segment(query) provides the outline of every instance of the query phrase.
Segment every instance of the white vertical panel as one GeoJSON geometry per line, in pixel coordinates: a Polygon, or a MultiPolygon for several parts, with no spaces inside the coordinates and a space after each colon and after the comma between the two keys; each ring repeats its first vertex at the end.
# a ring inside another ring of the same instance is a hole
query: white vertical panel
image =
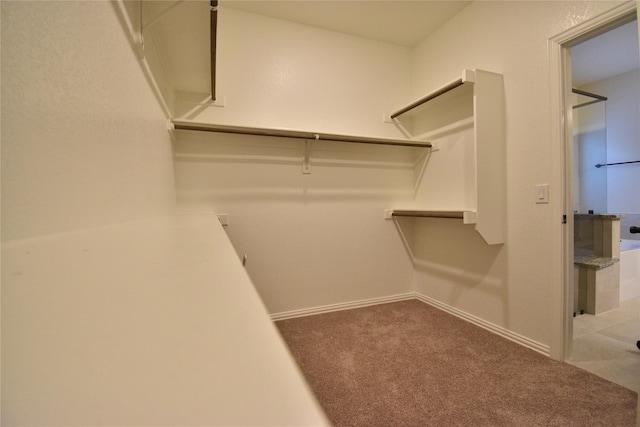
{"type": "Polygon", "coordinates": [[[474,86],[476,160],[477,188],[477,208],[478,220],[476,228],[488,244],[504,243],[506,239],[506,169],[505,120],[506,115],[504,88],[502,75],[476,69],[476,82],[474,86]]]}

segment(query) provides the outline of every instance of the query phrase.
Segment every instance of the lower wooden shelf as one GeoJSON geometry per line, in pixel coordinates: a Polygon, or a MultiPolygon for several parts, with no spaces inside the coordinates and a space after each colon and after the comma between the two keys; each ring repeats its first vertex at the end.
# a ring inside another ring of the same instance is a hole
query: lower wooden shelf
{"type": "Polygon", "coordinates": [[[412,217],[437,218],[462,219],[464,224],[475,224],[477,221],[477,212],[469,210],[435,210],[413,209],[390,209],[385,211],[385,219],[391,219],[394,217],[412,217]]]}

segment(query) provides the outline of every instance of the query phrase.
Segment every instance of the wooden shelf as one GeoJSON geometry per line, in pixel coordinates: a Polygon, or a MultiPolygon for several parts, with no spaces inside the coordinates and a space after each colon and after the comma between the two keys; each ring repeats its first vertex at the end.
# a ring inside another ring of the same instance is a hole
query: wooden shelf
{"type": "MultiPolygon", "coordinates": [[[[463,218],[465,224],[474,224],[478,232],[488,244],[503,244],[506,240],[506,185],[505,100],[503,79],[502,75],[481,70],[464,70],[460,78],[412,102],[389,115],[396,125],[403,127],[406,132],[414,137],[427,138],[440,147],[445,147],[447,142],[453,140],[447,135],[456,135],[472,144],[468,152],[473,154],[472,161],[461,169],[467,184],[463,187],[452,185],[452,193],[426,192],[439,200],[414,200],[415,205],[421,208],[408,210],[392,209],[392,216],[463,218]],[[429,210],[429,205],[445,206],[449,205],[470,207],[468,210],[429,210]]],[[[459,175],[446,176],[447,172],[441,163],[439,175],[430,181],[426,181],[422,185],[446,185],[450,182],[460,181],[459,175]]],[[[434,151],[431,162],[438,162],[438,151],[434,151]]],[[[448,161],[457,161],[451,156],[448,161]]],[[[427,168],[435,166],[431,163],[427,168]]]]}
{"type": "Polygon", "coordinates": [[[385,211],[385,219],[391,219],[395,217],[406,217],[429,218],[461,219],[466,224],[476,224],[476,212],[469,210],[435,210],[413,209],[391,209],[385,211]]]}
{"type": "Polygon", "coordinates": [[[398,139],[377,137],[334,134],[287,129],[239,126],[198,122],[187,120],[172,119],[171,122],[174,130],[184,130],[247,135],[301,139],[311,141],[315,140],[384,145],[410,147],[429,148],[433,147],[430,142],[417,139],[398,139]]]}

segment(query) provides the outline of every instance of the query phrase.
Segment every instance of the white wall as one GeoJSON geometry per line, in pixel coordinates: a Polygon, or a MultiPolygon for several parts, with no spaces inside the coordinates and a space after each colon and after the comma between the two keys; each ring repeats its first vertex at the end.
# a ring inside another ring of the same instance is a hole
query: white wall
{"type": "MultiPolygon", "coordinates": [[[[311,152],[312,174],[301,174],[304,141],[253,137],[176,132],[176,181],[179,209],[212,211],[229,214],[228,233],[239,255],[248,254],[247,269],[270,312],[275,313],[404,293],[411,290],[412,267],[393,222],[384,220],[383,211],[413,198],[413,170],[417,149],[320,142],[315,142],[311,152]]],[[[382,116],[408,100],[410,61],[409,49],[349,36],[221,7],[219,18],[218,72],[218,93],[226,98],[226,107],[208,109],[195,119],[217,123],[290,128],[320,132],[401,137],[393,125],[383,123],[382,116]]]]}
{"type": "Polygon", "coordinates": [[[325,424],[325,420],[241,266],[233,263],[233,253],[223,230],[209,218],[171,218],[176,206],[171,142],[166,119],[143,74],[112,2],[2,2],[2,51],[2,371],[2,425],[136,425],[325,424]],[[260,382],[272,376],[273,384],[260,382]]]}
{"type": "MultiPolygon", "coordinates": [[[[620,3],[528,2],[475,2],[412,51],[237,11],[221,10],[220,30],[229,37],[221,39],[219,49],[219,93],[226,97],[226,108],[210,108],[197,119],[210,122],[398,137],[394,128],[382,123],[379,116],[459,77],[464,68],[477,68],[504,74],[506,96],[508,237],[506,245],[486,246],[472,227],[445,220],[405,220],[416,263],[414,271],[392,221],[380,221],[382,209],[414,202],[413,196],[440,179],[429,171],[448,169],[433,155],[423,176],[410,174],[408,166],[417,156],[403,151],[376,151],[370,148],[316,144],[312,155],[313,175],[300,175],[302,142],[246,137],[177,135],[176,176],[179,205],[182,210],[209,210],[230,214],[228,232],[239,254],[248,254],[248,270],[271,313],[414,291],[548,346],[551,340],[551,242],[552,206],[535,204],[534,185],[551,182],[551,132],[548,39],[559,33],[620,3]],[[396,166],[383,165],[385,157],[396,166]]],[[[444,205],[441,199],[414,200],[421,205],[444,205]]]]}
{"type": "Polygon", "coordinates": [[[91,227],[129,220],[172,213],[176,208],[170,138],[166,129],[166,120],[144,77],[115,13],[114,6],[108,2],[14,2],[2,1],[2,240],[6,241],[91,227]]]}
{"type": "Polygon", "coordinates": [[[217,93],[226,99],[226,108],[210,108],[197,119],[230,124],[292,128],[315,131],[396,137],[402,136],[393,125],[383,123],[382,115],[406,101],[410,83],[407,77],[410,65],[410,49],[400,47],[235,10],[221,7],[219,14],[217,56],[217,93]]]}
{"type": "MultiPolygon", "coordinates": [[[[460,310],[549,346],[553,328],[551,312],[551,270],[552,222],[561,218],[551,218],[551,204],[535,204],[534,185],[551,182],[551,117],[549,111],[552,95],[549,90],[549,70],[548,39],[561,32],[615,5],[601,2],[474,2],[414,50],[413,84],[414,98],[455,79],[464,68],[478,68],[503,74],[506,92],[508,241],[502,248],[478,244],[476,236],[462,225],[452,222],[420,222],[416,229],[416,255],[418,259],[415,281],[417,291],[460,310]]],[[[431,163],[439,160],[434,156],[431,163]]]]}

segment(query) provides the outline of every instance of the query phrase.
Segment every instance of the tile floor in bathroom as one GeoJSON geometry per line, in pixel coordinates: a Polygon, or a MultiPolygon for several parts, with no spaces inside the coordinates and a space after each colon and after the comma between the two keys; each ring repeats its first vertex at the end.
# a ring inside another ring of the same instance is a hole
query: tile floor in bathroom
{"type": "Polygon", "coordinates": [[[573,345],[572,356],[567,362],[616,383],[640,393],[640,351],[635,344],[640,338],[640,297],[623,301],[618,308],[598,315],[585,314],[576,316],[573,322],[573,345]]]}

